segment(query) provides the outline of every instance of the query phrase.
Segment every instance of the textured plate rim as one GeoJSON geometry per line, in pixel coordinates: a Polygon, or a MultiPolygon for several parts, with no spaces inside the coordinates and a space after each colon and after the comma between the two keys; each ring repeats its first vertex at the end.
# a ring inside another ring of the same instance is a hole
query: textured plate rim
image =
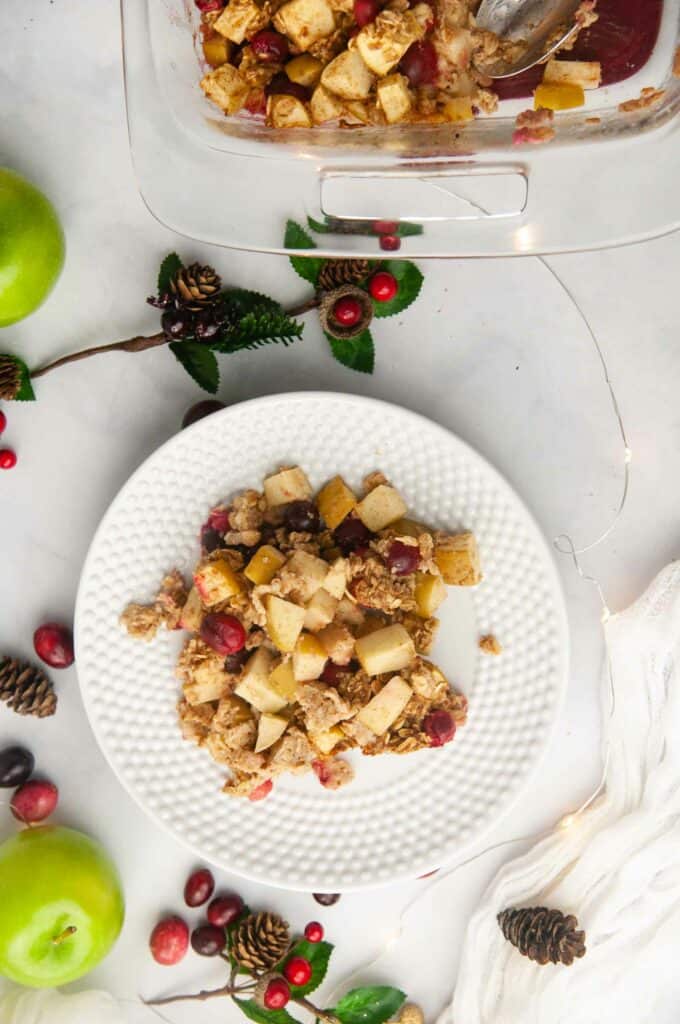
{"type": "MultiPolygon", "coordinates": [[[[384,408],[435,431],[448,441],[453,440],[465,454],[482,465],[485,473],[512,496],[543,559],[545,572],[555,601],[555,616],[558,629],[557,647],[561,664],[555,675],[556,696],[550,724],[545,728],[541,742],[534,745],[531,765],[517,787],[480,829],[467,839],[452,845],[449,852],[437,864],[429,860],[385,878],[343,884],[342,892],[366,891],[413,880],[443,867],[452,868],[467,850],[476,846],[507,817],[533,783],[557,729],[565,701],[569,677],[570,639],[564,592],[553,554],[540,527],[524,501],[505,477],[483,455],[452,431],[432,419],[397,404],[368,396],[314,389],[265,395],[236,403],[210,415],[226,419],[236,411],[288,401],[338,400],[361,407],[384,408]]],[[[104,758],[120,784],[146,816],[187,849],[200,858],[249,881],[289,891],[307,892],[322,891],[317,886],[311,887],[302,881],[286,884],[254,871],[244,870],[235,863],[214,859],[163,820],[147,803],[145,798],[122,774],[109,751],[90,698],[89,685],[77,670],[78,683],[87,719],[104,758]]],[[[74,615],[74,633],[77,652],[83,630],[83,604],[84,584],[101,536],[139,476],[181,437],[185,438],[205,424],[200,420],[186,428],[182,428],[147,456],[120,487],[102,516],[87,551],[80,575],[74,615]]]]}

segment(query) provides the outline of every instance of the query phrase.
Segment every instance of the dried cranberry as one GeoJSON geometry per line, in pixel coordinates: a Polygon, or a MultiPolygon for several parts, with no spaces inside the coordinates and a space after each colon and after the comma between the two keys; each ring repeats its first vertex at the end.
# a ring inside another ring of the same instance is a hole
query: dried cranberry
{"type": "Polygon", "coordinates": [[[201,545],[206,554],[225,546],[223,538],[216,530],[212,529],[209,525],[205,524],[201,530],[201,545]]]}
{"type": "Polygon", "coordinates": [[[225,660],[225,670],[231,674],[238,674],[247,660],[251,652],[244,647],[239,651],[227,656],[225,660]]]}
{"type": "Polygon", "coordinates": [[[285,37],[277,32],[270,30],[262,30],[254,35],[250,41],[251,48],[259,60],[266,63],[282,63],[287,59],[289,51],[288,41],[285,37]]]}
{"type": "Polygon", "coordinates": [[[210,613],[204,617],[201,624],[200,633],[201,639],[220,655],[228,655],[238,652],[244,647],[246,639],[246,632],[241,622],[235,616],[222,613],[210,613]]]}
{"type": "Polygon", "coordinates": [[[196,7],[203,13],[217,11],[221,10],[224,6],[223,0],[195,0],[196,7]]]}
{"type": "Polygon", "coordinates": [[[265,90],[267,95],[290,95],[304,102],[308,100],[310,95],[309,90],[298,83],[292,82],[284,72],[276,75],[268,84],[265,90]]]}
{"type": "Polygon", "coordinates": [[[285,521],[288,529],[294,532],[301,532],[318,533],[320,529],[320,518],[318,510],[312,502],[303,500],[298,500],[287,505],[285,511],[285,521]]]}
{"type": "Polygon", "coordinates": [[[398,540],[392,543],[386,555],[386,563],[391,572],[399,576],[405,576],[413,573],[417,570],[420,560],[420,553],[417,545],[410,545],[398,540]]]}
{"type": "Polygon", "coordinates": [[[273,788],[273,783],[271,779],[267,779],[248,794],[248,799],[252,802],[258,802],[269,796],[273,788]]]}
{"type": "Polygon", "coordinates": [[[210,527],[219,533],[224,534],[230,529],[230,522],[229,513],[226,508],[218,507],[210,511],[207,522],[210,527]]]}
{"type": "Polygon", "coordinates": [[[440,747],[453,740],[456,730],[456,725],[454,720],[449,712],[442,710],[436,710],[429,713],[425,718],[423,722],[423,729],[429,738],[431,747],[440,747]]]}
{"type": "Polygon", "coordinates": [[[245,108],[250,114],[257,115],[264,115],[266,112],[266,96],[263,89],[258,88],[252,90],[248,95],[245,102],[245,108]]]}
{"type": "Polygon", "coordinates": [[[337,544],[346,556],[358,548],[367,545],[371,538],[372,534],[359,518],[352,517],[348,517],[338,526],[334,532],[334,537],[337,544]]]}
{"type": "Polygon", "coordinates": [[[329,660],[326,664],[320,676],[320,680],[327,684],[335,686],[348,671],[347,667],[338,665],[329,660]]]}
{"type": "Polygon", "coordinates": [[[353,11],[355,20],[360,27],[363,27],[374,21],[378,14],[379,10],[378,0],[354,0],[353,7],[353,11]]]}
{"type": "Polygon", "coordinates": [[[400,70],[408,78],[411,85],[415,87],[434,84],[437,76],[437,55],[433,44],[427,40],[422,40],[412,44],[406,52],[400,64],[400,70]]]}

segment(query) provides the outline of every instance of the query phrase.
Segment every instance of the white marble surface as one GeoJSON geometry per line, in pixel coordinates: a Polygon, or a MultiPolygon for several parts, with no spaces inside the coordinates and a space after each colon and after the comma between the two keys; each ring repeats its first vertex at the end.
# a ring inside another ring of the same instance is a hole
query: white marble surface
{"type": "MultiPolygon", "coordinates": [[[[294,348],[248,353],[224,360],[220,397],[228,403],[274,391],[316,388],[371,394],[415,409],[451,428],[495,463],[521,493],[550,537],[567,529],[578,543],[592,540],[610,520],[621,486],[622,454],[601,372],[575,309],[537,260],[430,263],[422,300],[401,318],[376,324],[377,371],[368,379],[334,364],[314,321],[294,348]]],[[[4,0],[0,8],[2,162],[26,174],[50,194],[62,216],[69,244],[66,269],[50,301],[28,321],[0,332],[0,350],[17,350],[33,365],[75,348],[153,329],[156,314],[144,304],[160,257],[169,249],[214,262],[227,281],[260,288],[290,302],[306,292],[285,260],[200,247],[172,235],[149,216],[137,192],[127,151],[116,0],[4,0]]],[[[33,628],[46,618],[70,619],[83,559],[94,529],[118,487],[145,456],[178,429],[183,410],[200,396],[167,351],[111,356],[51,375],[39,384],[37,405],[10,406],[5,441],[17,450],[20,465],[0,478],[0,649],[30,655],[33,628]]],[[[625,514],[612,538],[584,561],[602,580],[612,609],[626,605],[678,550],[680,486],[677,457],[680,293],[676,282],[680,239],[673,235],[638,247],[550,260],[588,314],[609,360],[633,450],[632,490],[625,514]]],[[[83,712],[74,669],[58,674],[60,710],[50,721],[22,720],[0,709],[0,746],[17,739],[33,746],[40,765],[61,787],[60,820],[98,835],[111,848],[125,879],[129,914],[116,950],[89,980],[130,999],[210,979],[205,963],[189,958],[176,973],[153,966],[146,952],[147,935],[160,909],[181,907],[181,886],[194,858],[145,818],[123,791],[99,753],[83,712]]],[[[489,842],[542,830],[592,789],[599,773],[597,687],[601,645],[596,597],[564,560],[561,569],[569,607],[573,652],[568,702],[541,775],[510,819],[499,824],[489,842]]],[[[492,853],[460,871],[407,917],[405,934],[370,976],[399,983],[433,1015],[452,991],[466,917],[507,850],[492,853]]],[[[278,907],[299,928],[311,917],[321,917],[339,947],[327,991],[355,966],[370,958],[393,931],[401,908],[424,882],[344,898],[324,911],[307,896],[280,893],[220,875],[219,885],[238,887],[253,905],[278,907]]],[[[195,1005],[166,1016],[176,1022],[224,1019],[225,1009],[195,1005]]],[[[8,812],[0,809],[0,838],[13,829],[8,812]]],[[[155,1019],[129,1004],[131,1022],[155,1019]]]]}

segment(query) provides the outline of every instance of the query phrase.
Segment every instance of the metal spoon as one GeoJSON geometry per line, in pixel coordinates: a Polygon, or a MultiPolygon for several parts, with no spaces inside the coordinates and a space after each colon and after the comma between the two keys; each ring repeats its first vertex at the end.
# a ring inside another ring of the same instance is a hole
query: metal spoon
{"type": "Polygon", "coordinates": [[[476,14],[476,25],[510,41],[525,41],[526,47],[513,64],[494,55],[484,64],[481,56],[475,60],[475,65],[480,72],[493,78],[506,78],[519,74],[543,60],[566,42],[579,29],[574,17],[582,0],[483,0],[476,14]]]}

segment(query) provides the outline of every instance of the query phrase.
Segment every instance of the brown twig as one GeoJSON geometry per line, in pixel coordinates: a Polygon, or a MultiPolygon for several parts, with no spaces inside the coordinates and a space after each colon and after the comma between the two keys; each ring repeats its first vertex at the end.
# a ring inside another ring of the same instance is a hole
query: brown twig
{"type": "Polygon", "coordinates": [[[172,996],[154,1000],[143,1000],[144,1004],[150,1006],[159,1006],[177,1002],[188,1001],[206,1001],[212,998],[223,996],[232,996],[236,990],[230,984],[217,989],[211,990],[203,990],[197,993],[172,996]]]}
{"type": "Polygon", "coordinates": [[[284,311],[288,316],[292,317],[299,316],[311,310],[319,307],[320,301],[317,296],[312,296],[311,298],[303,302],[284,311]]]}
{"type": "Polygon", "coordinates": [[[64,356],[57,360],[44,366],[32,371],[30,375],[32,379],[39,377],[61,366],[88,358],[95,355],[114,351],[137,352],[168,343],[168,339],[162,331],[152,336],[139,336],[101,346],[97,346],[64,356]]]}

